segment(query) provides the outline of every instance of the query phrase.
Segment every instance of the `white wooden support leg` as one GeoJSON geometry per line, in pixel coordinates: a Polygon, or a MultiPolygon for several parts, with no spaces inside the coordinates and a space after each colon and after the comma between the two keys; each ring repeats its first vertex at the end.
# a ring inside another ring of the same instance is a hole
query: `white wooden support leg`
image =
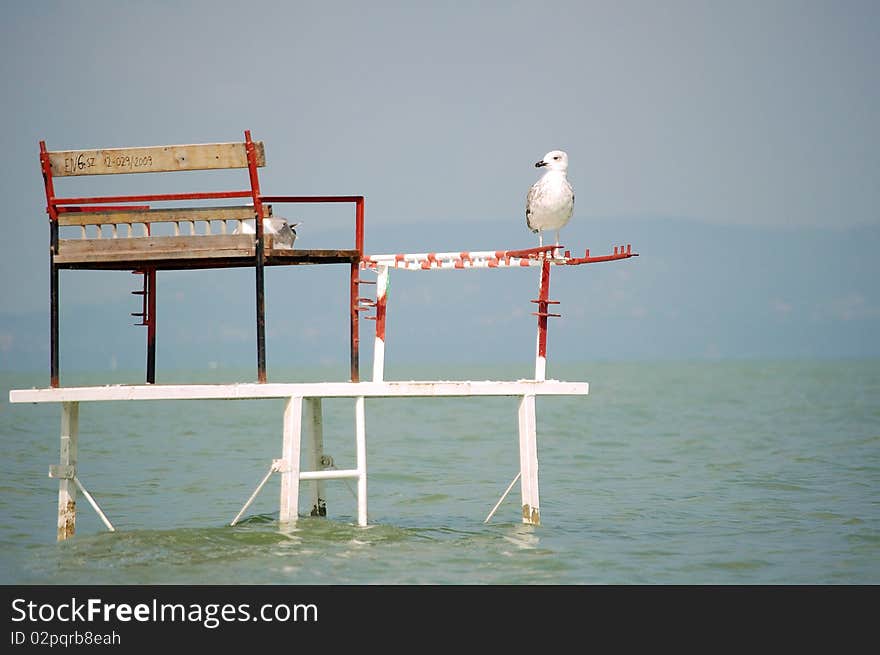
{"type": "Polygon", "coordinates": [[[77,488],[74,479],[77,461],[78,437],[78,424],[79,402],[62,402],[60,446],[60,467],[67,467],[70,472],[70,477],[59,478],[57,540],[62,541],[73,536],[75,532],[77,488]]]}
{"type": "MultiPolygon", "coordinates": [[[[303,424],[308,435],[309,449],[309,471],[319,471],[323,469],[323,436],[322,401],[320,397],[304,398],[304,409],[303,424]]],[[[317,479],[311,482],[311,516],[326,516],[326,507],[325,484],[323,479],[317,479]]]]}
{"type": "Polygon", "coordinates": [[[288,399],[285,407],[283,423],[283,442],[281,474],[281,492],[279,518],[281,522],[296,521],[298,514],[299,487],[300,477],[300,460],[302,421],[302,411],[303,397],[295,396],[288,399]]]}
{"type": "Polygon", "coordinates": [[[538,480],[537,437],[536,425],[535,395],[524,395],[520,402],[518,416],[522,505],[522,521],[527,524],[540,525],[540,518],[538,480]]]}
{"type": "Polygon", "coordinates": [[[358,526],[367,526],[367,482],[366,449],[365,410],[365,400],[362,396],[356,398],[355,405],[356,451],[356,463],[358,474],[357,482],[358,526]]]}

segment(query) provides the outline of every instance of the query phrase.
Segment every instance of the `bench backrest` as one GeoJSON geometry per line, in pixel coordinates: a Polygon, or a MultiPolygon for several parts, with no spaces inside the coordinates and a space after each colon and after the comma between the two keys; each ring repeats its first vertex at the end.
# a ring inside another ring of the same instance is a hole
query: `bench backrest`
{"type": "MultiPolygon", "coordinates": [[[[248,168],[247,144],[243,142],[228,143],[197,144],[86,150],[54,151],[47,153],[53,177],[176,171],[219,169],[248,168]]],[[[265,155],[263,142],[255,142],[256,167],[265,167],[265,155]]]]}
{"type": "MultiPolygon", "coordinates": [[[[257,169],[266,165],[264,144],[251,140],[250,132],[245,130],[245,140],[241,142],[195,144],[80,150],[48,151],[44,141],[40,141],[40,157],[47,197],[47,210],[55,232],[53,250],[58,253],[57,227],[77,225],[83,229],[80,238],[87,238],[85,226],[95,226],[100,239],[102,226],[112,226],[113,236],[117,236],[117,226],[124,225],[129,229],[120,236],[150,236],[150,224],[173,221],[177,235],[180,223],[189,223],[193,235],[196,222],[205,221],[208,235],[211,220],[221,220],[221,233],[226,233],[225,222],[268,217],[272,210],[261,203],[257,169]],[[249,189],[231,191],[76,197],[56,197],[53,178],[64,177],[204,170],[214,169],[249,169],[249,189]],[[187,201],[249,198],[252,204],[248,206],[228,207],[193,206],[169,208],[150,208],[149,202],[187,201]],[[138,223],[144,226],[139,235],[131,228],[138,223]]],[[[261,219],[257,224],[258,233],[262,233],[261,219]]]]}

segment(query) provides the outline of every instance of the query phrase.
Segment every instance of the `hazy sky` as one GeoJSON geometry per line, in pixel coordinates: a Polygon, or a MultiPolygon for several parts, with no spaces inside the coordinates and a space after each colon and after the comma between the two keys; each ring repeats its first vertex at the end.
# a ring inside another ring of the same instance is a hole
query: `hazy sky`
{"type": "MultiPolygon", "coordinates": [[[[0,4],[0,69],[4,164],[0,182],[5,208],[0,221],[0,311],[47,311],[48,264],[45,204],[38,164],[38,141],[45,138],[50,150],[240,140],[246,128],[266,143],[267,163],[261,178],[264,192],[283,194],[364,194],[367,198],[367,251],[385,252],[384,244],[371,242],[369,226],[397,224],[417,250],[432,249],[419,241],[419,224],[448,220],[498,224],[499,243],[472,243],[462,234],[461,249],[527,247],[535,240],[524,224],[524,193],[537,176],[532,164],[552,148],[566,149],[577,197],[572,226],[623,218],[685,218],[709,224],[791,227],[880,225],[880,1],[337,2],[37,1],[0,4]]],[[[102,283],[97,275],[92,290],[69,292],[67,303],[99,296],[102,283]]],[[[78,193],[83,187],[60,185],[59,193],[78,193]]]]}

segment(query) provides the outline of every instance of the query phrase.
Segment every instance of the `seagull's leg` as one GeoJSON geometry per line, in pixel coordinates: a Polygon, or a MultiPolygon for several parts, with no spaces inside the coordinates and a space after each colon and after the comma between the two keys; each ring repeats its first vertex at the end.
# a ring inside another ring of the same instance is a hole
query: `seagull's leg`
{"type": "Polygon", "coordinates": [[[539,230],[538,235],[539,233],[539,247],[542,247],[543,245],[542,231],[539,230]]]}
{"type": "Polygon", "coordinates": [[[555,244],[558,248],[559,244],[559,230],[556,230],[556,244],[555,244]]]}

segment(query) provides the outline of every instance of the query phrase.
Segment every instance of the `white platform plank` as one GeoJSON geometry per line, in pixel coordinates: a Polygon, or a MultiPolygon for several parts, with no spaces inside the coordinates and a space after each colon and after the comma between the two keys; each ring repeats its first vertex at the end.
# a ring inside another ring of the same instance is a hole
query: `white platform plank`
{"type": "Polygon", "coordinates": [[[572,395],[588,395],[588,383],[582,382],[519,380],[515,381],[397,381],[373,382],[263,383],[163,385],[120,385],[19,389],[9,390],[10,403],[78,402],[124,400],[176,400],[243,399],[305,397],[452,397],[475,396],[572,395]]]}

